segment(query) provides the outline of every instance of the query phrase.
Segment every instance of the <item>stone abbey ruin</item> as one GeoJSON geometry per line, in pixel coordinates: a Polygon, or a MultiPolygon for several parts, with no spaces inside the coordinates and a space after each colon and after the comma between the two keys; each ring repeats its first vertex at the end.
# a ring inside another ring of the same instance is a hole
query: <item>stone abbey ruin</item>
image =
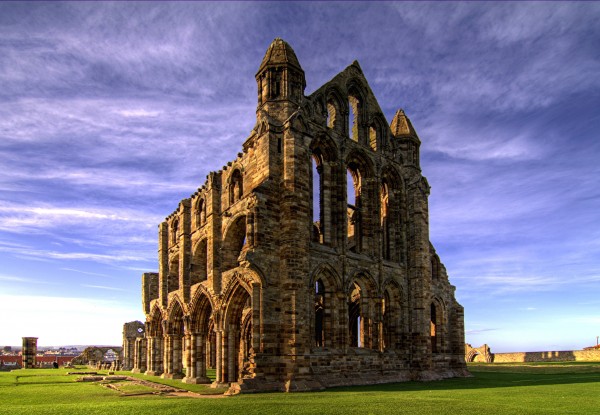
{"type": "Polygon", "coordinates": [[[255,77],[258,85],[257,122],[235,160],[207,176],[206,182],[159,225],[158,272],[142,274],[143,307],[146,317],[143,336],[132,335],[129,355],[133,371],[196,383],[208,383],[207,368],[216,369],[216,385],[231,385],[232,391],[306,390],[337,386],[438,379],[466,375],[463,308],[456,300],[446,271],[429,240],[428,217],[429,186],[419,166],[420,140],[405,113],[400,109],[389,125],[356,61],[309,96],[304,96],[305,74],[292,48],[280,38],[271,43],[255,77]]]}

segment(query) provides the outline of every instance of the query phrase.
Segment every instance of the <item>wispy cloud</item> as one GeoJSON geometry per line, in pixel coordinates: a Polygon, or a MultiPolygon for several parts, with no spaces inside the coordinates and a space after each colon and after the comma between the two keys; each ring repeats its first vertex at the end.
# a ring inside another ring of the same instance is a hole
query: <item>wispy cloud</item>
{"type": "Polygon", "coordinates": [[[111,278],[111,275],[93,272],[90,272],[76,269],[68,268],[60,268],[61,270],[73,272],[81,274],[96,276],[107,277],[111,278]]]}
{"type": "Polygon", "coordinates": [[[17,282],[21,282],[26,283],[24,282],[30,283],[28,282],[33,282],[35,281],[28,278],[8,275],[0,275],[0,281],[17,282]]]}
{"type": "Polygon", "coordinates": [[[79,260],[96,262],[108,264],[127,262],[154,262],[155,258],[147,252],[132,252],[122,251],[111,253],[104,253],[104,254],[88,252],[60,252],[42,249],[26,248],[18,248],[0,247],[0,252],[8,252],[22,257],[46,260],[79,260]]]}
{"type": "Polygon", "coordinates": [[[81,284],[82,287],[98,289],[113,291],[126,291],[126,290],[116,287],[107,286],[97,285],[81,284]]]}
{"type": "Polygon", "coordinates": [[[498,330],[499,329],[493,328],[485,328],[481,329],[477,329],[467,330],[465,332],[466,335],[476,335],[485,333],[498,330]]]}

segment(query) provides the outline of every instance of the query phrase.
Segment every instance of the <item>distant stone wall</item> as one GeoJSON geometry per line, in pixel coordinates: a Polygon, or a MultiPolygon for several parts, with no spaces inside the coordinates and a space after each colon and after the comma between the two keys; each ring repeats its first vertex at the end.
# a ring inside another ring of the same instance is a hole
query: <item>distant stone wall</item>
{"type": "Polygon", "coordinates": [[[573,351],[555,351],[533,352],[496,353],[492,354],[492,363],[498,363],[532,362],[549,362],[586,361],[600,361],[600,350],[577,350],[573,351]]]}

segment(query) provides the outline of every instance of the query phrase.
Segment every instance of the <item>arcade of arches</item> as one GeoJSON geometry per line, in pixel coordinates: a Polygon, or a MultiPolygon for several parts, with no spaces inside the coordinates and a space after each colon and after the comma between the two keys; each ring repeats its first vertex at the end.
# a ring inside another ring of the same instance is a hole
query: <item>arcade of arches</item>
{"type": "Polygon", "coordinates": [[[256,75],[258,97],[256,125],[242,146],[243,152],[219,171],[209,173],[207,181],[159,225],[158,237],[158,272],[143,274],[142,301],[146,318],[142,335],[131,339],[131,365],[134,371],[195,383],[230,385],[232,391],[306,390],[345,385],[465,376],[463,307],[456,301],[446,270],[429,239],[428,197],[430,189],[419,165],[420,138],[401,109],[389,125],[356,61],[308,97],[304,95],[305,77],[294,51],[282,39],[276,39],[269,47],[256,75]]]}

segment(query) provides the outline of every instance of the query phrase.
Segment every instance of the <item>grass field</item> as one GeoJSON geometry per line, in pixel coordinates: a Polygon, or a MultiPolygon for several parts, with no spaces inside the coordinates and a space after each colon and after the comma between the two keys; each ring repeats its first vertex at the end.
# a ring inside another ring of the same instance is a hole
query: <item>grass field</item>
{"type": "Polygon", "coordinates": [[[98,382],[75,382],[77,375],[67,375],[67,369],[31,369],[0,373],[0,414],[20,415],[53,414],[179,414],[204,413],[213,415],[228,414],[428,414],[545,414],[575,414],[600,415],[600,363],[569,363],[519,364],[471,364],[469,368],[474,377],[425,383],[413,382],[363,387],[336,388],[321,392],[287,394],[274,393],[215,398],[215,390],[202,385],[185,385],[178,381],[167,381],[141,375],[142,379],[159,381],[195,392],[194,397],[151,394],[155,389],[146,385],[115,381],[110,388],[98,382]]]}

